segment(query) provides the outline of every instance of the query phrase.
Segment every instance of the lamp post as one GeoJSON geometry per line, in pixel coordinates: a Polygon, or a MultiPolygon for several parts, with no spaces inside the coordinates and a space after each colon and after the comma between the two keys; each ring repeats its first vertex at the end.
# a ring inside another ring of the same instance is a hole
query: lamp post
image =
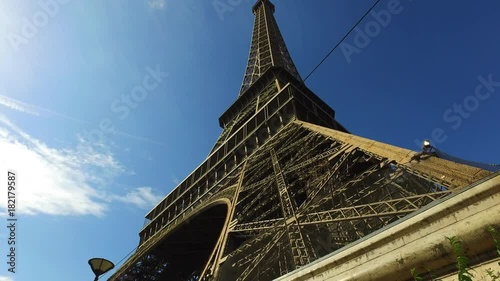
{"type": "Polygon", "coordinates": [[[110,270],[114,268],[114,264],[110,261],[102,258],[93,258],[88,261],[88,262],[92,270],[95,275],[95,277],[94,281],[97,281],[101,275],[102,275],[110,270]]]}

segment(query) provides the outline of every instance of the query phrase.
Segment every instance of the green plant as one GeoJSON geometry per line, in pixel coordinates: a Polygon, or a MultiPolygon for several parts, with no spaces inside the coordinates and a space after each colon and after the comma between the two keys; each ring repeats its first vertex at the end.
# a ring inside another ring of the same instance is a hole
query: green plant
{"type": "Polygon", "coordinates": [[[423,279],[420,275],[416,269],[417,268],[411,268],[410,271],[412,276],[414,280],[415,281],[423,281],[423,279]]]}
{"type": "MultiPolygon", "coordinates": [[[[470,272],[471,270],[469,266],[469,260],[465,253],[462,241],[455,236],[451,237],[446,237],[452,247],[454,254],[455,254],[459,281],[473,281],[474,275],[470,272]]],[[[493,238],[494,244],[500,257],[500,231],[496,227],[489,225],[486,230],[490,233],[493,238]]],[[[487,275],[491,278],[492,281],[500,281],[500,272],[496,272],[490,268],[486,270],[487,275]]],[[[416,268],[411,268],[410,271],[414,281],[424,281],[424,279],[421,275],[416,268]]],[[[434,274],[429,270],[431,281],[443,281],[440,279],[436,279],[434,274]]],[[[500,265],[500,261],[498,264],[500,265]]]]}
{"type": "Polygon", "coordinates": [[[491,225],[490,224],[487,228],[488,232],[492,235],[495,247],[496,247],[497,251],[497,252],[500,256],[500,231],[493,226],[491,225]]]}
{"type": "MultiPolygon", "coordinates": [[[[491,235],[493,239],[497,252],[499,255],[500,257],[500,231],[493,226],[491,225],[490,224],[487,228],[488,231],[491,235]]],[[[500,272],[496,272],[496,273],[490,268],[491,269],[487,269],[486,271],[491,280],[494,281],[500,280],[500,272]]],[[[498,264],[500,265],[500,261],[498,264]]]]}
{"type": "Polygon", "coordinates": [[[455,255],[457,264],[458,274],[459,281],[472,281],[473,274],[470,273],[469,262],[469,260],[465,254],[465,253],[462,242],[459,238],[458,238],[454,236],[452,237],[446,237],[449,242],[451,245],[455,255]]]}

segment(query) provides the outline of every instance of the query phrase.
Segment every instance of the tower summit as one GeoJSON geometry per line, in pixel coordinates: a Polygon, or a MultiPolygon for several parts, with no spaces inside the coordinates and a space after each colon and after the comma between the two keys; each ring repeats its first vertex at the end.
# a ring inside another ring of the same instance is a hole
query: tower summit
{"type": "Polygon", "coordinates": [[[298,81],[303,82],[291,58],[274,17],[275,6],[268,0],[258,0],[253,7],[253,11],[255,19],[249,57],[240,93],[241,96],[256,80],[272,66],[278,66],[284,68],[298,81]]]}
{"type": "Polygon", "coordinates": [[[109,280],[155,280],[159,281],[218,280],[272,280],[333,252],[451,193],[453,189],[461,188],[490,174],[483,170],[433,157],[418,162],[411,159],[415,152],[349,134],[335,119],[335,111],[304,85],[291,59],[273,15],[275,7],[269,0],[259,0],[253,7],[255,21],[248,64],[238,98],[218,119],[223,130],[213,149],[204,161],[146,215],[146,223],[139,233],[140,241],[137,250],[109,280]]]}
{"type": "Polygon", "coordinates": [[[252,10],[255,17],[248,61],[243,81],[237,101],[218,119],[223,130],[211,152],[215,151],[219,147],[256,112],[272,98],[274,94],[289,83],[303,90],[307,98],[302,102],[312,101],[311,104],[296,105],[295,108],[286,108],[287,115],[299,115],[311,122],[343,131],[347,131],[343,126],[334,120],[335,111],[305,87],[289,53],[274,16],[275,6],[270,0],[258,0],[254,5],[252,10]],[[315,112],[311,115],[311,110],[315,112]]]}

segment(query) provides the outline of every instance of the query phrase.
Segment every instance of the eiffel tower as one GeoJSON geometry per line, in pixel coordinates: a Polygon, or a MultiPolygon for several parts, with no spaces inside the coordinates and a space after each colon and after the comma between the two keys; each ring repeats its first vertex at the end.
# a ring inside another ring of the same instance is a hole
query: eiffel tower
{"type": "Polygon", "coordinates": [[[220,117],[219,122],[223,130],[207,158],[182,182],[146,215],[147,223],[139,233],[140,242],[136,251],[109,280],[272,280],[333,252],[453,192],[489,175],[488,171],[435,157],[431,154],[422,154],[350,134],[335,118],[335,111],[305,86],[291,58],[274,17],[275,6],[268,0],[258,0],[253,7],[255,20],[248,63],[238,98],[220,117]]]}

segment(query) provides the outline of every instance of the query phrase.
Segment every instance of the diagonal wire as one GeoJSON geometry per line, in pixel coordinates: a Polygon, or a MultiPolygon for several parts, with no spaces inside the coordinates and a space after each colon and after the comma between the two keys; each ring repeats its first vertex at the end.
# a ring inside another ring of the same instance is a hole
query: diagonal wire
{"type": "MultiPolygon", "coordinates": [[[[127,255],[126,255],[118,262],[115,264],[115,268],[117,268],[119,264],[120,264],[135,251],[139,246],[134,247],[127,255]]],[[[99,275],[98,280],[105,275],[105,274],[100,276],[99,275]]]]}
{"type": "Polygon", "coordinates": [[[356,23],[342,38],[332,49],[321,61],[306,77],[304,80],[304,83],[321,65],[337,48],[350,34],[369,13],[380,1],[381,0],[377,0],[370,8],[356,23]]]}

